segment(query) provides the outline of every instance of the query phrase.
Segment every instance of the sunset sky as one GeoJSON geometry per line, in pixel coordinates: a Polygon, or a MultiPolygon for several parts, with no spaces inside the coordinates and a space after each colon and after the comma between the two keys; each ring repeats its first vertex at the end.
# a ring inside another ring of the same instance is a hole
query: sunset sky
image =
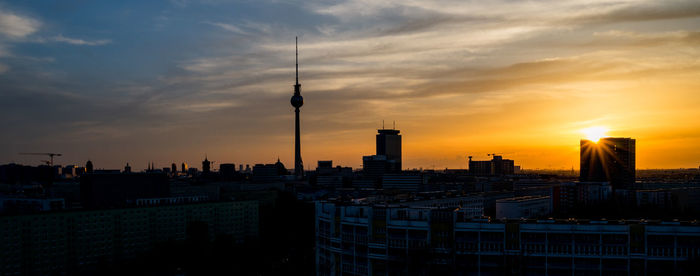
{"type": "Polygon", "coordinates": [[[579,169],[579,140],[585,136],[583,128],[606,128],[607,135],[637,138],[637,169],[696,167],[700,166],[700,1],[436,1],[432,0],[268,1],[181,0],[170,1],[0,1],[0,164],[14,162],[37,166],[44,157],[17,155],[21,152],[57,152],[65,155],[56,159],[56,164],[84,164],[89,157],[97,168],[122,168],[127,161],[136,169],[144,169],[151,160],[160,168],[184,161],[197,168],[205,155],[217,163],[254,164],[282,160],[288,168],[293,167],[293,107],[289,104],[294,82],[294,37],[299,36],[300,79],[305,105],[301,108],[302,156],[306,167],[315,168],[317,160],[334,160],[334,164],[361,168],[361,156],[374,154],[374,136],[384,120],[389,128],[394,120],[403,137],[403,168],[466,168],[466,155],[485,160],[488,153],[501,154],[527,169],[579,169]]]}

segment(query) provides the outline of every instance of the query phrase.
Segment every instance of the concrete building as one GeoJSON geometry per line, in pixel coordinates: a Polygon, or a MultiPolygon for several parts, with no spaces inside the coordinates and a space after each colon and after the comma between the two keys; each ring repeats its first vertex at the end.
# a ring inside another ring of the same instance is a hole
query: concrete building
{"type": "Polygon", "coordinates": [[[67,275],[77,274],[83,270],[93,268],[101,263],[107,263],[136,258],[152,249],[157,242],[185,240],[188,226],[194,223],[206,223],[210,240],[219,235],[230,235],[236,243],[258,237],[258,201],[240,201],[233,202],[206,203],[89,211],[54,212],[31,215],[7,216],[0,217],[0,275],[51,275],[58,271],[65,271],[67,275]]]}
{"type": "Polygon", "coordinates": [[[100,208],[105,208],[124,207],[133,203],[137,199],[142,198],[169,197],[169,189],[168,176],[163,173],[121,173],[117,172],[107,173],[99,173],[96,169],[96,173],[83,175],[80,180],[80,194],[82,206],[89,209],[100,208]]]}
{"type": "Polygon", "coordinates": [[[35,198],[13,197],[0,197],[0,213],[10,213],[14,214],[23,213],[30,213],[62,210],[66,208],[65,200],[62,198],[35,198]]]}
{"type": "Polygon", "coordinates": [[[421,174],[384,174],[382,177],[382,188],[388,190],[418,191],[422,190],[425,185],[427,185],[427,177],[421,174]]]}
{"type": "Polygon", "coordinates": [[[496,218],[508,218],[512,219],[527,218],[535,218],[547,216],[551,214],[551,198],[548,196],[523,196],[521,197],[517,197],[497,200],[496,205],[496,218]]]}
{"type": "Polygon", "coordinates": [[[694,264],[700,256],[700,225],[696,222],[626,220],[622,221],[556,220],[494,220],[464,216],[459,208],[410,207],[395,205],[316,202],[316,275],[499,275],[509,274],[522,275],[600,275],[602,270],[607,275],[641,275],[661,273],[695,274],[694,264]]]}

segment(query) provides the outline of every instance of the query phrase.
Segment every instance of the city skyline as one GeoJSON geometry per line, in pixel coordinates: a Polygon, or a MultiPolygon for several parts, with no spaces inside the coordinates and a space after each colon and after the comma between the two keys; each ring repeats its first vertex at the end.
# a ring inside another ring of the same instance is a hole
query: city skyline
{"type": "Polygon", "coordinates": [[[219,163],[249,164],[274,162],[279,157],[290,168],[294,163],[292,113],[289,104],[289,82],[294,75],[291,38],[300,36],[300,77],[304,79],[303,155],[309,169],[319,160],[333,160],[335,164],[360,168],[362,156],[374,152],[374,133],[383,120],[396,121],[403,135],[403,168],[467,168],[467,155],[486,160],[488,152],[504,155],[526,169],[569,169],[579,165],[579,140],[586,137],[585,129],[608,128],[607,136],[637,138],[637,168],[698,168],[700,133],[699,111],[697,48],[700,4],[693,1],[649,2],[454,3],[408,2],[279,3],[261,2],[240,4],[215,1],[174,1],[162,3],[71,3],[41,4],[0,2],[0,117],[1,136],[0,163],[41,164],[42,157],[18,155],[22,152],[58,152],[56,164],[84,164],[89,158],[97,168],[121,168],[128,162],[137,170],[154,161],[159,168],[184,162],[197,166],[206,154],[217,169],[219,163]]]}

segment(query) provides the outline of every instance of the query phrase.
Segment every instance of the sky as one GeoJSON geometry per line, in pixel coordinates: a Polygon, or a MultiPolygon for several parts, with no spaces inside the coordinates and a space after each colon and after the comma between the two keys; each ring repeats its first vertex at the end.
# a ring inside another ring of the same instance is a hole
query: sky
{"type": "Polygon", "coordinates": [[[700,167],[700,1],[534,1],[394,0],[304,1],[266,0],[244,1],[200,0],[146,1],[0,1],[0,164],[12,162],[38,166],[45,157],[17,154],[21,152],[57,152],[56,164],[83,164],[90,158],[97,168],[121,168],[128,162],[136,169],[145,169],[150,161],[161,167],[184,162],[198,168],[206,155],[216,169],[220,163],[248,164],[282,162],[293,168],[294,112],[289,102],[294,85],[294,37],[299,36],[300,81],[305,102],[301,110],[302,156],[306,168],[315,168],[317,160],[333,160],[335,165],[361,168],[362,155],[373,155],[376,129],[396,125],[403,137],[403,168],[467,168],[466,156],[487,160],[490,153],[500,154],[526,169],[579,169],[579,139],[586,137],[583,129],[604,128],[609,136],[637,139],[637,169],[700,167]]]}

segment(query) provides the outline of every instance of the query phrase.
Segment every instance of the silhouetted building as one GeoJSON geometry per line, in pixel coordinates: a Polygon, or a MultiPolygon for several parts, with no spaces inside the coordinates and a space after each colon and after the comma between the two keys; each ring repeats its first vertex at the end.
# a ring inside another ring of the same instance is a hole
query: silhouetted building
{"type": "Polygon", "coordinates": [[[86,163],[85,167],[85,171],[88,173],[93,173],[94,169],[93,166],[93,164],[89,159],[86,163]]]}
{"type": "Polygon", "coordinates": [[[0,165],[0,183],[15,184],[29,184],[33,182],[37,182],[41,184],[48,184],[52,183],[60,171],[60,167],[54,167],[43,165],[37,167],[14,164],[8,164],[4,165],[0,165]]]}
{"type": "Polygon", "coordinates": [[[387,172],[388,163],[387,161],[387,157],[383,155],[374,155],[370,156],[363,156],[363,173],[366,177],[375,178],[381,178],[381,176],[387,172]]]}
{"type": "Polygon", "coordinates": [[[167,175],[162,173],[95,173],[91,174],[87,174],[80,179],[80,194],[83,207],[88,208],[108,208],[130,206],[136,199],[143,198],[148,198],[165,197],[169,196],[169,188],[167,175]]]}
{"type": "Polygon", "coordinates": [[[235,173],[236,173],[235,169],[235,165],[230,163],[224,163],[219,165],[219,173],[221,176],[223,180],[233,180],[235,177],[235,173]]]}
{"type": "Polygon", "coordinates": [[[515,170],[514,161],[507,159],[503,159],[502,156],[497,155],[493,155],[492,160],[486,161],[474,161],[470,155],[469,158],[469,174],[477,176],[495,176],[510,175],[514,174],[515,170]]]}
{"type": "Polygon", "coordinates": [[[609,182],[613,189],[624,187],[635,183],[636,161],[636,140],[629,138],[617,138],[609,137],[607,138],[602,138],[597,142],[584,139],[580,141],[580,181],[584,182],[609,182]]]}
{"type": "Polygon", "coordinates": [[[187,173],[188,175],[192,176],[196,176],[198,172],[198,169],[196,168],[188,168],[187,173]]]}
{"type": "Polygon", "coordinates": [[[183,174],[187,174],[188,172],[188,166],[184,161],[181,165],[181,171],[183,174]]]}
{"type": "Polygon", "coordinates": [[[205,159],[202,163],[202,172],[206,174],[210,172],[210,169],[211,163],[205,155],[205,159]]]}
{"type": "Polygon", "coordinates": [[[278,167],[274,164],[255,164],[253,168],[253,182],[272,182],[280,180],[280,176],[278,167]]]}
{"type": "Polygon", "coordinates": [[[177,165],[174,163],[172,163],[171,166],[171,171],[173,174],[177,174],[178,170],[177,169],[177,165]]]}
{"type": "Polygon", "coordinates": [[[332,168],[332,160],[323,161],[319,160],[317,163],[317,171],[318,169],[319,168],[332,168]]]}
{"type": "Polygon", "coordinates": [[[400,131],[395,129],[379,129],[376,138],[376,155],[382,155],[386,156],[388,168],[387,167],[388,172],[401,172],[402,168],[402,145],[400,131]]]}
{"type": "Polygon", "coordinates": [[[286,168],[282,162],[281,162],[279,158],[275,164],[276,167],[279,175],[285,175],[289,174],[288,170],[286,168]]]}
{"type": "Polygon", "coordinates": [[[130,165],[128,164],[130,163],[126,163],[126,166],[124,168],[124,173],[131,173],[132,171],[132,169],[130,165]]]}
{"type": "Polygon", "coordinates": [[[292,106],[295,108],[295,174],[298,179],[303,178],[304,174],[303,164],[301,156],[300,141],[300,108],[303,104],[303,98],[300,94],[301,90],[301,84],[299,83],[298,70],[298,46],[296,46],[296,82],[294,86],[294,95],[292,96],[290,101],[292,106]]]}
{"type": "Polygon", "coordinates": [[[414,191],[418,191],[422,190],[423,186],[427,184],[427,179],[424,175],[420,174],[385,174],[382,176],[381,187],[384,189],[391,190],[414,191]]]}
{"type": "Polygon", "coordinates": [[[316,169],[316,183],[319,187],[334,188],[338,188],[350,186],[353,181],[353,175],[352,168],[348,167],[343,167],[339,166],[333,167],[332,165],[332,161],[328,160],[329,161],[318,161],[318,166],[316,169]]]}
{"type": "Polygon", "coordinates": [[[71,178],[75,176],[76,174],[76,166],[74,165],[68,165],[62,168],[62,176],[65,178],[71,178]]]}

